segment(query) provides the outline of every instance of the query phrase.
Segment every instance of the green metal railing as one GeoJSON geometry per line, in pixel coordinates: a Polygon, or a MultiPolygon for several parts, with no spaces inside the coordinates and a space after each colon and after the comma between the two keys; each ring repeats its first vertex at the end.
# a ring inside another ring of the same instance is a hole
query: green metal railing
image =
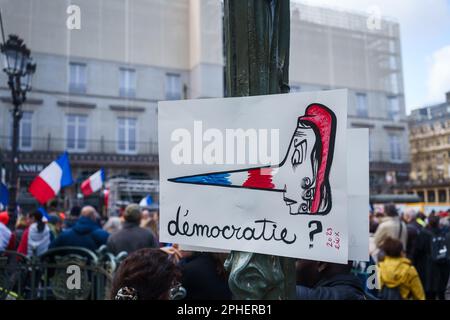
{"type": "Polygon", "coordinates": [[[53,300],[103,300],[108,298],[113,275],[119,264],[126,256],[125,252],[115,256],[105,250],[107,246],[103,246],[95,252],[79,247],[66,247],[51,249],[39,256],[28,257],[13,251],[5,251],[0,254],[0,300],[10,299],[53,300]]]}

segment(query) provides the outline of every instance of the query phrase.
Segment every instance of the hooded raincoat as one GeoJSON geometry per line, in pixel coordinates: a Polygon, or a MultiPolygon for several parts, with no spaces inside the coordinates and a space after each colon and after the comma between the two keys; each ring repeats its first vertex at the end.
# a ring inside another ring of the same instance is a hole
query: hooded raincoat
{"type": "Polygon", "coordinates": [[[421,281],[415,268],[409,259],[401,257],[392,257],[386,256],[383,261],[378,264],[378,273],[377,271],[380,287],[381,290],[385,285],[389,288],[399,288],[400,295],[406,300],[412,299],[417,300],[425,300],[425,296],[421,281]]]}

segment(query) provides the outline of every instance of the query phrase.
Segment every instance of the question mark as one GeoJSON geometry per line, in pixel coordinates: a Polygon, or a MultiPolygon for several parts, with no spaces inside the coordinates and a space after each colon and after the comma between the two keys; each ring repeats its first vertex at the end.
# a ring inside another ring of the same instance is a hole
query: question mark
{"type": "Polygon", "coordinates": [[[319,233],[322,232],[322,225],[320,221],[313,220],[308,223],[308,227],[311,228],[312,224],[315,224],[316,226],[316,228],[315,229],[310,231],[309,235],[311,243],[310,242],[309,248],[312,248],[313,246],[312,242],[313,242],[314,235],[319,233]]]}

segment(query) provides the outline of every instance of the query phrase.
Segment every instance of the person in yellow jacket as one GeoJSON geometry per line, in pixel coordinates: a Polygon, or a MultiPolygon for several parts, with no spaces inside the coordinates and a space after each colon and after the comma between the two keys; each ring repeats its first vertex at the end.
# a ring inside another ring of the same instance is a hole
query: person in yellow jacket
{"type": "Polygon", "coordinates": [[[385,254],[384,260],[378,263],[378,279],[381,292],[384,286],[393,289],[398,288],[401,298],[405,300],[425,300],[425,295],[422,284],[416,269],[412,264],[410,260],[404,257],[404,254],[402,242],[397,239],[387,238],[384,242],[382,248],[385,254]]]}

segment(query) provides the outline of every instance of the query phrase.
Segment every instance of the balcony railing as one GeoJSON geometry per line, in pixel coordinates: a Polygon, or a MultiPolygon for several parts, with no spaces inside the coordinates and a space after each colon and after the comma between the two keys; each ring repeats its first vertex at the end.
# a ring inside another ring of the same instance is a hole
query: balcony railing
{"type": "Polygon", "coordinates": [[[410,159],[408,153],[402,152],[398,154],[395,154],[395,155],[390,152],[382,151],[372,151],[374,152],[370,152],[369,158],[371,163],[372,162],[379,162],[396,163],[400,164],[409,163],[410,159]]]}
{"type": "MultiPolygon", "coordinates": [[[[26,146],[19,144],[19,150],[23,152],[33,152],[37,151],[44,152],[58,152],[66,150],[73,153],[107,154],[140,155],[158,155],[158,147],[157,142],[151,141],[142,141],[126,142],[115,140],[108,140],[103,138],[94,140],[95,139],[86,139],[82,141],[63,139],[65,138],[57,138],[50,135],[46,137],[34,137],[25,139],[21,141],[28,143],[26,146]]],[[[9,136],[0,136],[0,150],[11,150],[11,142],[12,138],[9,136]]]]}
{"type": "Polygon", "coordinates": [[[442,143],[438,145],[429,145],[417,148],[411,148],[411,154],[415,154],[431,152],[446,151],[450,149],[450,143],[442,143]]]}
{"type": "MultiPolygon", "coordinates": [[[[19,150],[23,152],[61,152],[66,150],[72,153],[87,154],[104,154],[127,155],[145,155],[158,156],[158,143],[154,141],[138,141],[131,143],[126,142],[124,143],[117,140],[95,139],[88,139],[83,141],[83,143],[68,143],[73,142],[63,138],[57,138],[50,135],[46,137],[34,137],[25,139],[24,142],[28,142],[26,146],[20,146],[19,150]],[[69,148],[74,145],[78,148],[69,148]],[[29,144],[31,141],[31,147],[29,144]]],[[[395,156],[389,152],[381,151],[370,153],[370,163],[408,164],[410,160],[408,153],[400,153],[395,156]]],[[[0,150],[11,151],[11,136],[0,136],[0,150]]]]}

